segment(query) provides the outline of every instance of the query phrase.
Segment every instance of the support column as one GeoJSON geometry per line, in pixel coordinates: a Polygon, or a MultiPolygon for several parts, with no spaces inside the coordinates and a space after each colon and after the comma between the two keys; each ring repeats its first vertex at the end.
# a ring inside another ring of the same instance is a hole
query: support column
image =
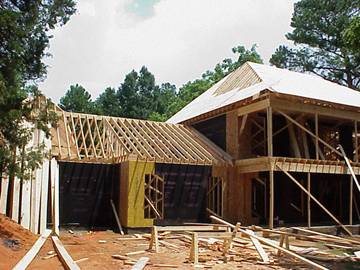
{"type": "Polygon", "coordinates": [[[349,198],[350,196],[349,205],[349,224],[352,225],[353,223],[353,180],[351,175],[350,177],[350,194],[349,198]]]}
{"type": "Polygon", "coordinates": [[[315,142],[316,156],[316,160],[319,160],[319,132],[318,128],[319,130],[318,123],[318,113],[315,113],[315,136],[316,134],[315,142]]]}
{"type": "Polygon", "coordinates": [[[311,199],[309,194],[311,194],[311,174],[309,173],[307,173],[307,188],[308,192],[307,201],[307,212],[308,226],[310,229],[311,225],[311,199]]]}
{"type": "Polygon", "coordinates": [[[272,168],[269,173],[269,177],[270,181],[269,186],[269,194],[270,192],[269,201],[269,228],[272,229],[273,229],[274,223],[273,225],[274,217],[274,172],[272,168]]]}
{"type": "Polygon", "coordinates": [[[358,131],[358,125],[356,120],[355,119],[354,125],[355,143],[355,147],[354,145],[355,153],[355,162],[359,162],[358,147],[358,135],[357,137],[358,131]]]}
{"type": "MultiPolygon", "coordinates": [[[[269,172],[269,224],[269,228],[272,229],[274,225],[273,223],[274,219],[274,172],[272,167],[269,172]]],[[[268,106],[267,111],[267,153],[268,157],[272,157],[273,155],[273,138],[272,133],[273,135],[272,124],[272,108],[268,106]]]]}
{"type": "Polygon", "coordinates": [[[272,137],[273,131],[272,109],[273,108],[269,107],[267,109],[267,155],[270,157],[274,156],[273,155],[273,135],[272,137]]]}

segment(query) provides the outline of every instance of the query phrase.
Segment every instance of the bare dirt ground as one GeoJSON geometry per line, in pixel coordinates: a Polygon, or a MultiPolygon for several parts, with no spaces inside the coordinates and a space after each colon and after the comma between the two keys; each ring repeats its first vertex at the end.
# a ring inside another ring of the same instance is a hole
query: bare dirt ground
{"type": "MultiPolygon", "coordinates": [[[[99,231],[95,232],[81,231],[61,231],[60,239],[68,252],[81,269],[131,269],[132,265],[141,257],[147,257],[151,260],[144,270],[157,269],[196,269],[189,260],[190,250],[190,242],[180,235],[172,234],[162,235],[161,239],[166,246],[160,244],[160,253],[156,253],[152,250],[148,250],[149,244],[149,234],[120,235],[111,231],[99,231]],[[118,258],[124,255],[128,260],[118,258]],[[121,255],[116,258],[112,255],[121,255]]],[[[284,255],[279,257],[273,249],[265,248],[271,260],[270,264],[264,265],[254,247],[251,243],[244,241],[244,243],[238,242],[234,245],[228,257],[228,262],[224,264],[221,243],[208,244],[204,243],[199,246],[199,254],[200,268],[215,269],[260,269],[309,269],[309,267],[284,255]]],[[[9,219],[0,215],[0,269],[11,269],[25,254],[32,246],[38,237],[9,219]]],[[[31,270],[46,269],[56,270],[64,268],[54,250],[50,237],[27,269],[31,270]]],[[[299,241],[294,239],[292,243],[299,246],[310,247],[314,246],[313,242],[299,241]]],[[[334,265],[326,264],[330,269],[334,269],[334,265]]],[[[350,269],[360,269],[354,264],[350,269]]],[[[341,266],[336,269],[345,269],[341,266]]]]}
{"type": "Polygon", "coordinates": [[[32,246],[38,237],[36,236],[29,231],[23,228],[19,225],[3,215],[0,214],[0,269],[11,269],[25,254],[32,246]]]}

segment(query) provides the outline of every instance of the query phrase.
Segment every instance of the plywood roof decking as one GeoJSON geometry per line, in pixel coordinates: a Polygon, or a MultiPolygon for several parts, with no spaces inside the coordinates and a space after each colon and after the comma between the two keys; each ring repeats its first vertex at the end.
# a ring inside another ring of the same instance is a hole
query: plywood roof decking
{"type": "Polygon", "coordinates": [[[349,88],[326,80],[318,76],[296,72],[265,65],[247,62],[233,72],[228,75],[190,103],[168,120],[169,123],[182,123],[186,121],[229,106],[247,99],[257,99],[262,92],[267,91],[274,93],[287,95],[317,100],[327,103],[337,104],[356,108],[360,108],[360,92],[349,88]]]}
{"type": "Polygon", "coordinates": [[[59,118],[58,127],[52,129],[52,154],[61,160],[69,160],[87,162],[97,162],[116,163],[128,159],[136,159],[167,163],[196,164],[204,164],[209,165],[219,162],[227,162],[231,160],[229,156],[219,148],[207,141],[202,135],[192,128],[182,125],[113,117],[74,113],[62,111],[58,111],[59,118]]]}

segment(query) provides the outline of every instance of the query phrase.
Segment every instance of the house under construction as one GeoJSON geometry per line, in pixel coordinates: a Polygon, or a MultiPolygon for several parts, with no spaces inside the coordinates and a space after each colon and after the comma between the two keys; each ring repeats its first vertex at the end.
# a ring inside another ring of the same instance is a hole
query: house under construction
{"type": "Polygon", "coordinates": [[[259,224],[271,227],[283,224],[306,224],[310,227],[319,224],[336,224],[347,230],[344,224],[358,223],[360,219],[360,187],[355,176],[360,175],[359,147],[360,93],[315,76],[247,62],[220,81],[181,110],[165,123],[67,112],[55,109],[59,116],[57,128],[52,128],[52,140],[46,140],[40,131],[34,133],[34,144],[44,141],[51,150],[52,158],[46,161],[30,181],[12,180],[3,177],[1,185],[0,211],[9,215],[17,222],[37,233],[43,231],[49,222],[54,224],[56,232],[63,225],[76,225],[88,227],[107,227],[118,217],[122,226],[130,228],[151,226],[155,224],[173,224],[206,221],[209,213],[215,214],[233,222],[239,221],[243,224],[259,224]]]}

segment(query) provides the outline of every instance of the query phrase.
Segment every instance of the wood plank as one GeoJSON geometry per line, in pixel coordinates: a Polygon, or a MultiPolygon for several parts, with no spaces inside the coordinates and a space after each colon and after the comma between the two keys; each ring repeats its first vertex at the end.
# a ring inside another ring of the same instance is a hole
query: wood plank
{"type": "Polygon", "coordinates": [[[319,236],[323,236],[329,238],[330,238],[344,242],[349,242],[355,244],[360,245],[360,241],[357,241],[353,239],[349,239],[336,236],[319,232],[312,230],[307,229],[298,227],[293,227],[295,230],[303,232],[308,233],[319,236]]]}
{"type": "Polygon", "coordinates": [[[57,253],[60,260],[65,268],[65,269],[70,270],[80,270],[79,266],[75,263],[57,236],[53,236],[51,237],[54,244],[54,247],[57,253]]]}
{"type": "Polygon", "coordinates": [[[124,236],[124,232],[121,225],[116,209],[116,208],[112,199],[110,201],[113,212],[118,226],[119,230],[122,236],[123,234],[124,236]]]}
{"type": "Polygon", "coordinates": [[[19,223],[19,219],[20,201],[20,182],[21,180],[17,177],[15,175],[13,183],[14,186],[13,191],[13,195],[12,200],[13,198],[12,204],[11,219],[16,222],[19,223]]]}
{"type": "MultiPolygon", "coordinates": [[[[29,229],[30,229],[30,205],[31,185],[31,179],[26,179],[28,180],[23,180],[22,187],[21,209],[20,218],[20,223],[24,228],[29,229]]],[[[32,171],[32,176],[30,177],[33,177],[33,173],[32,171]]]]}
{"type": "Polygon", "coordinates": [[[347,157],[345,152],[342,146],[339,143],[339,148],[345,161],[348,168],[351,174],[352,178],[355,183],[357,187],[359,192],[360,192],[360,185],[355,174],[353,169],[348,158],[347,157]]]}
{"type": "Polygon", "coordinates": [[[268,221],[270,230],[271,229],[273,229],[274,223],[274,186],[274,171],[271,169],[269,172],[269,221],[268,221]]]}
{"type": "Polygon", "coordinates": [[[9,180],[8,176],[7,176],[3,174],[1,178],[1,186],[0,203],[0,213],[6,215],[7,203],[8,190],[9,180]]]}
{"type": "Polygon", "coordinates": [[[19,262],[14,266],[13,270],[24,270],[27,268],[34,258],[38,253],[48,237],[51,233],[51,230],[45,230],[45,231],[38,239],[31,248],[19,262]]]}
{"type": "Polygon", "coordinates": [[[150,259],[147,257],[141,257],[135,264],[131,269],[134,270],[141,270],[145,268],[150,259]]]}
{"type": "Polygon", "coordinates": [[[41,183],[42,173],[41,168],[39,168],[35,170],[35,175],[33,179],[32,178],[31,191],[31,205],[30,224],[30,228],[31,232],[37,234],[39,229],[39,225],[40,205],[41,183]]]}
{"type": "Polygon", "coordinates": [[[51,174],[51,198],[52,206],[51,204],[52,210],[52,214],[53,232],[57,235],[59,235],[59,169],[58,162],[54,159],[56,158],[52,158],[51,161],[51,168],[50,166],[51,174]]]}
{"type": "Polygon", "coordinates": [[[308,195],[311,194],[311,174],[309,173],[307,173],[307,192],[308,190],[307,199],[307,217],[308,227],[311,227],[311,197],[308,195]]]}
{"type": "Polygon", "coordinates": [[[41,197],[40,216],[40,233],[42,233],[45,231],[47,224],[47,219],[48,193],[49,173],[49,169],[50,163],[49,165],[49,160],[45,159],[42,166],[42,174],[41,193],[41,197]]]}
{"type": "Polygon", "coordinates": [[[257,239],[251,236],[255,235],[254,232],[248,229],[246,229],[246,232],[251,235],[250,238],[250,239],[254,245],[259,255],[265,264],[270,262],[269,258],[267,254],[261,245],[258,239],[257,239]]]}

